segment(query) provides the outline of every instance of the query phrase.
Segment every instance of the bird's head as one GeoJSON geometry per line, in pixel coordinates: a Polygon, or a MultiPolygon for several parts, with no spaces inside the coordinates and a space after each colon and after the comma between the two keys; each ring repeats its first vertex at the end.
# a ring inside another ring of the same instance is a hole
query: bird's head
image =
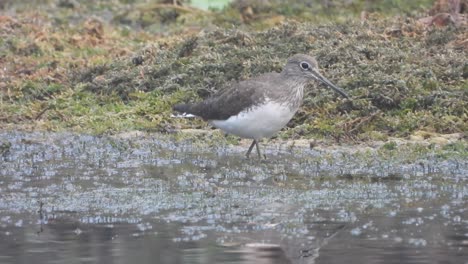
{"type": "Polygon", "coordinates": [[[311,80],[316,80],[321,82],[325,84],[331,88],[345,98],[349,98],[349,96],[340,88],[335,85],[322,75],[320,73],[318,70],[318,66],[317,61],[313,57],[303,54],[296,54],[288,59],[288,61],[282,72],[282,73],[287,75],[291,77],[300,78],[305,81],[311,80]]]}

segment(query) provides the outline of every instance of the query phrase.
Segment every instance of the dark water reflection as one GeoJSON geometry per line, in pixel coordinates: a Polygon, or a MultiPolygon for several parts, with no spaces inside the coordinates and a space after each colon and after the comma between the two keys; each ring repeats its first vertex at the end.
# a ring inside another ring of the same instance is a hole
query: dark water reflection
{"type": "Polygon", "coordinates": [[[174,237],[182,225],[154,224],[154,232],[142,232],[132,224],[92,225],[85,225],[77,223],[64,222],[48,223],[41,233],[33,226],[7,228],[8,231],[2,230],[0,250],[2,254],[1,263],[72,263],[76,262],[105,263],[248,263],[255,260],[267,259],[267,263],[290,263],[281,247],[274,245],[263,244],[258,246],[250,245],[243,247],[235,245],[224,246],[216,243],[216,234],[210,234],[204,239],[197,241],[174,242],[174,237]],[[6,232],[10,233],[5,236],[6,232]]]}
{"type": "Polygon", "coordinates": [[[209,148],[187,142],[177,143],[168,137],[142,136],[135,138],[103,138],[70,134],[0,133],[0,143],[12,146],[2,153],[0,164],[0,263],[347,263],[465,263],[468,259],[468,208],[467,161],[456,155],[436,153],[421,153],[419,157],[399,153],[384,160],[377,152],[355,155],[345,148],[337,150],[291,150],[276,146],[267,150],[270,157],[268,162],[247,161],[242,158],[243,148],[228,146],[209,148]]]}

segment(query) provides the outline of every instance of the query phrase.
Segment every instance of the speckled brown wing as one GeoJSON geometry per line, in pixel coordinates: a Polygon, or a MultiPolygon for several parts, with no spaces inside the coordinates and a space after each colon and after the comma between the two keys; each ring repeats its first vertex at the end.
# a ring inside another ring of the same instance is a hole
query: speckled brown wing
{"type": "Polygon", "coordinates": [[[192,114],[200,117],[206,120],[225,120],[232,116],[265,100],[265,97],[271,86],[280,75],[277,73],[268,73],[254,78],[236,83],[231,85],[220,93],[220,94],[195,104],[178,104],[173,107],[174,110],[179,112],[192,114]]]}

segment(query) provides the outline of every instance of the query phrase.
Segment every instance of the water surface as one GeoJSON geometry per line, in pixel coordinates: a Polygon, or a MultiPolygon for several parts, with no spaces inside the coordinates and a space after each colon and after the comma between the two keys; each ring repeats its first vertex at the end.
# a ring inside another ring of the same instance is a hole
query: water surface
{"type": "Polygon", "coordinates": [[[456,156],[427,152],[381,156],[381,150],[364,149],[357,151],[353,146],[322,149],[289,148],[281,144],[271,144],[267,149],[268,161],[244,160],[245,146],[222,145],[210,147],[199,142],[177,141],[169,136],[143,135],[113,138],[72,134],[3,132],[0,137],[3,146],[0,157],[0,263],[334,263],[465,263],[468,259],[468,166],[467,161],[456,156]]]}

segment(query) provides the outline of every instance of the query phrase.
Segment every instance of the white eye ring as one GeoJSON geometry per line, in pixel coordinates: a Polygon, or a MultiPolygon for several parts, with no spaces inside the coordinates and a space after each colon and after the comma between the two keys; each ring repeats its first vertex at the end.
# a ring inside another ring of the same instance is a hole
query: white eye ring
{"type": "Polygon", "coordinates": [[[304,70],[308,70],[310,67],[309,63],[308,63],[304,61],[300,63],[300,67],[304,70]]]}

